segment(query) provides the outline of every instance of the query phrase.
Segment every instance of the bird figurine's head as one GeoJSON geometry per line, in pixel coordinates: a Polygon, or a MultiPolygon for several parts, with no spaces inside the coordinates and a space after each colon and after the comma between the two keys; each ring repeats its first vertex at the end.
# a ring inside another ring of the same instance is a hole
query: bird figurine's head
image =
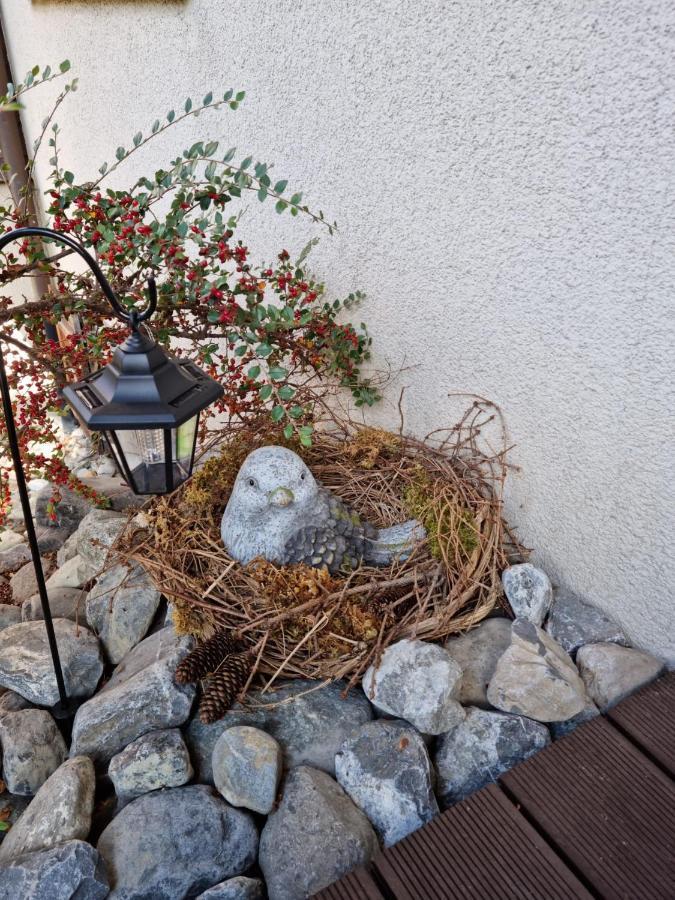
{"type": "Polygon", "coordinates": [[[233,558],[245,564],[258,555],[270,560],[280,560],[284,546],[290,534],[305,524],[310,518],[319,494],[319,487],[310,470],[299,456],[292,451],[278,446],[265,446],[250,453],[239,470],[221,524],[221,535],[226,548],[233,558]]]}

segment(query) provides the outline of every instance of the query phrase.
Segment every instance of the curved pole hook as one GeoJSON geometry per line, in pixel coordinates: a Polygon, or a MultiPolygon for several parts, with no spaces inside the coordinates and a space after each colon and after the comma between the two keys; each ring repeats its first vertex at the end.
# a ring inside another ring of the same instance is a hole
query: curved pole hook
{"type": "Polygon", "coordinates": [[[149,301],[147,307],[139,312],[135,310],[129,311],[121,304],[95,258],[91,255],[79,241],[71,236],[46,228],[36,226],[16,229],[0,236],[0,251],[8,244],[13,241],[29,237],[40,237],[44,239],[59,242],[71,248],[83,258],[93,273],[102,291],[118,318],[130,325],[132,329],[136,330],[139,324],[152,316],[157,307],[157,293],[155,280],[151,276],[148,280],[148,291],[149,301]]]}

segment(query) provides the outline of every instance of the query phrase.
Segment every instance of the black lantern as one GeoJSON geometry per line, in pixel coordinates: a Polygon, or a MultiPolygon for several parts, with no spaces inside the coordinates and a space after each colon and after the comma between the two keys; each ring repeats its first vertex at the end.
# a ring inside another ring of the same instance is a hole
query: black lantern
{"type": "Polygon", "coordinates": [[[104,433],[120,470],[135,494],[162,494],[172,491],[190,476],[193,464],[199,413],[223,395],[223,388],[191,362],[176,359],[165,351],[144,331],[136,329],[122,345],[117,347],[109,364],[81,381],[67,386],[62,393],[79,420],[87,429],[104,433]]]}
{"type": "MultiPolygon", "coordinates": [[[[223,388],[193,363],[177,359],[160,347],[141,323],[148,319],[156,309],[157,299],[154,279],[148,281],[149,303],[145,311],[127,310],[119,301],[96,261],[78,241],[69,235],[38,227],[26,227],[0,235],[0,251],[11,241],[34,237],[57,241],[69,247],[86,261],[116,316],[129,325],[132,334],[115,350],[110,363],[81,381],[65,388],[63,394],[83,427],[105,433],[122,475],[136,494],[163,494],[173,490],[189,477],[193,466],[199,413],[223,395],[223,388]]],[[[60,700],[54,714],[71,715],[74,706],[67,696],[49,604],[48,596],[21,457],[2,351],[0,343],[0,390],[10,448],[31,551],[60,700]]]]}

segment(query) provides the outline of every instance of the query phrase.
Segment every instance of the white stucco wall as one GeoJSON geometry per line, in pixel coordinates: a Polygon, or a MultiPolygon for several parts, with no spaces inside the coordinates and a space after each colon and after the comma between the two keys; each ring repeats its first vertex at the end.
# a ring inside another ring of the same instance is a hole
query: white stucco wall
{"type": "MultiPolygon", "coordinates": [[[[205,115],[147,150],[140,167],[150,172],[198,137],[215,137],[276,162],[276,171],[304,190],[308,201],[339,220],[340,236],[322,240],[313,265],[336,293],[360,287],[370,295],[362,314],[373,332],[378,359],[417,366],[403,375],[376,417],[396,424],[399,385],[407,384],[404,405],[407,427],[420,433],[454,419],[448,391],[474,391],[502,405],[521,472],[510,481],[507,512],[554,581],[568,585],[617,616],[633,640],[675,661],[673,517],[673,238],[675,222],[672,151],[675,9],[669,0],[566,0],[559,2],[348,0],[125,2],[1,0],[14,73],[69,56],[81,90],[60,113],[62,156],[84,178],[134,134],[184,98],[231,86],[248,92],[239,112],[205,115]]],[[[267,259],[283,245],[296,252],[315,231],[308,223],[281,217],[253,202],[243,227],[253,250],[267,259]]],[[[31,141],[48,105],[38,94],[23,118],[31,141]]]]}

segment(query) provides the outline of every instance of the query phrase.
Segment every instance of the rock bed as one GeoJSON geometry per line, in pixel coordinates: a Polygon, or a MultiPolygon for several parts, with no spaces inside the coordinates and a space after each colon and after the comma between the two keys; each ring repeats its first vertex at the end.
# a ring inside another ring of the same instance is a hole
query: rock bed
{"type": "Polygon", "coordinates": [[[195,688],[174,682],[174,669],[191,648],[191,639],[175,634],[164,602],[142,570],[121,564],[96,577],[127,516],[119,513],[74,506],[67,523],[58,523],[61,542],[49,583],[68,692],[82,701],[67,742],[49,710],[57,696],[44,628],[28,574],[16,579],[26,561],[22,536],[6,531],[0,540],[0,566],[18,588],[14,605],[0,606],[0,739],[5,792],[0,798],[0,814],[12,828],[0,834],[0,896],[29,898],[210,898],[291,900],[309,896],[429,821],[434,816],[659,675],[662,662],[630,646],[620,627],[596,608],[565,591],[553,591],[546,574],[526,563],[506,570],[502,582],[515,618],[489,618],[469,633],[450,638],[443,646],[407,639],[387,647],[377,668],[367,671],[362,687],[342,697],[342,685],[295,680],[250,693],[246,706],[234,706],[221,721],[205,726],[195,714],[195,688]]]}

